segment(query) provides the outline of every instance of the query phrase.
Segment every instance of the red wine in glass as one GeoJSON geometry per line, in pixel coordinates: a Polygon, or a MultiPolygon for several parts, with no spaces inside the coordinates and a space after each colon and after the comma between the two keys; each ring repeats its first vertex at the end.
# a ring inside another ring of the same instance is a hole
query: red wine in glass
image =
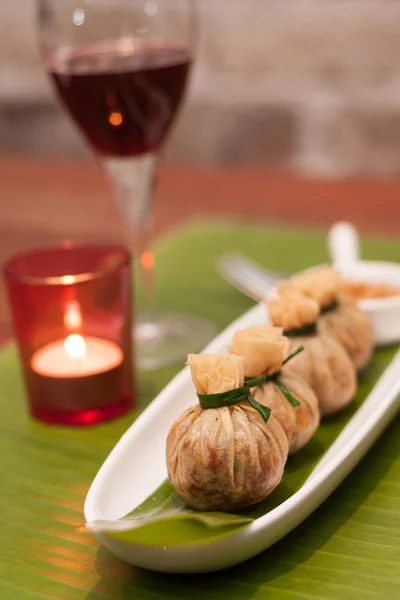
{"type": "Polygon", "coordinates": [[[170,128],[182,100],[192,60],[188,50],[176,47],[145,46],[129,51],[118,43],[88,46],[78,51],[65,51],[57,55],[48,67],[59,94],[76,122],[86,135],[91,145],[102,155],[125,157],[134,156],[158,150],[170,128]]]}

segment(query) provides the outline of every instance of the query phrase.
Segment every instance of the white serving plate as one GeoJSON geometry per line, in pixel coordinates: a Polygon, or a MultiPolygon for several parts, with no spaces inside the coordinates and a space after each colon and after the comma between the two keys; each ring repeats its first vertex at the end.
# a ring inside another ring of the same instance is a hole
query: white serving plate
{"type": "MultiPolygon", "coordinates": [[[[173,546],[138,545],[119,541],[102,532],[96,536],[115,555],[132,564],[152,570],[177,573],[208,572],[228,567],[250,558],[273,544],[298,525],[325,500],[361,459],[396,413],[400,404],[400,356],[399,352],[362,405],[324,456],[299,491],[273,510],[251,523],[242,530],[223,539],[193,544],[173,546]]],[[[99,471],[88,493],[84,509],[86,521],[118,519],[132,510],[151,494],[167,477],[165,462],[165,442],[169,428],[176,417],[188,406],[197,402],[188,366],[173,379],[119,440],[99,471]]],[[[204,350],[213,353],[225,352],[233,334],[236,329],[266,323],[266,308],[261,303],[235,321],[204,350]]]]}

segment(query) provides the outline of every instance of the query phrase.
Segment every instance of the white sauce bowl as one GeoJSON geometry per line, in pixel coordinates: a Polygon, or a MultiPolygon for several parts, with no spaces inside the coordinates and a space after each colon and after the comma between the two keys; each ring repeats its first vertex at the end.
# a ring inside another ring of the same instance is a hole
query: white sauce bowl
{"type": "MultiPolygon", "coordinates": [[[[386,345],[400,341],[400,295],[385,297],[359,300],[356,305],[369,316],[373,324],[375,341],[376,345],[386,345]]],[[[375,261],[369,261],[357,260],[357,261],[346,263],[340,263],[332,265],[341,273],[344,282],[359,282],[375,284],[382,284],[400,288],[400,265],[396,263],[375,261]]]]}

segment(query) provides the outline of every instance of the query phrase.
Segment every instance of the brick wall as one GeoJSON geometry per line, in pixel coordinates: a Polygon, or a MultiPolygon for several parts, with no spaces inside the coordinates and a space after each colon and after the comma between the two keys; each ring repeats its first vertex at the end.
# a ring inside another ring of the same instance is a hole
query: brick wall
{"type": "MultiPolygon", "coordinates": [[[[189,97],[165,153],[169,161],[230,164],[267,163],[324,174],[370,173],[391,175],[400,173],[400,2],[393,0],[199,0],[202,22],[202,37],[189,97]]],[[[0,4],[0,150],[83,155],[86,151],[79,136],[54,101],[47,81],[41,69],[35,42],[33,0],[2,0],[0,4]]]]}

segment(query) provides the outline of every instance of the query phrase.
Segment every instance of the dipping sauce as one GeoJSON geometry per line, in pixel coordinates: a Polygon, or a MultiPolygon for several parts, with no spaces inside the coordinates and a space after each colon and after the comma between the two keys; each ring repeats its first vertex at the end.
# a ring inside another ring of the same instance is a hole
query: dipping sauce
{"type": "Polygon", "coordinates": [[[374,299],[387,297],[400,295],[400,287],[392,286],[387,284],[360,282],[352,282],[348,281],[341,284],[341,288],[342,292],[350,296],[355,300],[374,299]]]}

